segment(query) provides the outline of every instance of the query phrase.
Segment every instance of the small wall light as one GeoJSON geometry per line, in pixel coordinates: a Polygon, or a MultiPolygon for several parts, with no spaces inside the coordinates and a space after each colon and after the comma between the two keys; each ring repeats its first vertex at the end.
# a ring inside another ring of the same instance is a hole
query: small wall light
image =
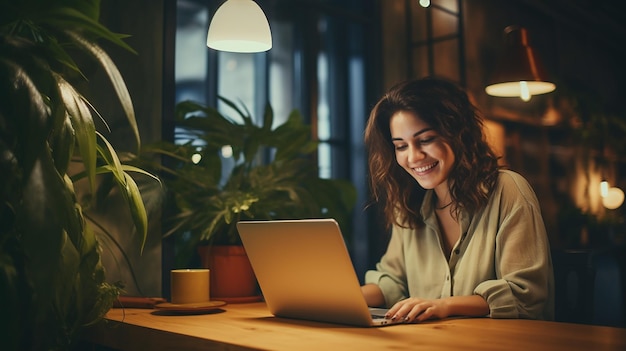
{"type": "Polygon", "coordinates": [[[264,12],[253,0],[228,0],[218,8],[213,17],[209,26],[207,37],[207,46],[216,50],[232,52],[245,53],[263,52],[272,48],[272,39],[269,24],[264,12]]]}
{"type": "Polygon", "coordinates": [[[623,191],[617,187],[610,187],[609,182],[603,179],[600,183],[600,194],[603,206],[608,209],[615,209],[619,207],[623,204],[625,195],[623,191]]]}
{"type": "Polygon", "coordinates": [[[604,207],[608,209],[617,209],[623,204],[625,196],[623,191],[619,188],[615,187],[610,187],[607,192],[607,196],[602,197],[602,202],[604,207]]]}
{"type": "Polygon", "coordinates": [[[529,44],[528,35],[526,28],[518,26],[509,26],[504,29],[505,37],[505,46],[503,54],[498,63],[489,84],[485,89],[487,94],[500,97],[519,97],[524,101],[529,101],[533,95],[545,94],[554,91],[556,87],[554,83],[548,81],[546,74],[536,53],[529,44]]]}

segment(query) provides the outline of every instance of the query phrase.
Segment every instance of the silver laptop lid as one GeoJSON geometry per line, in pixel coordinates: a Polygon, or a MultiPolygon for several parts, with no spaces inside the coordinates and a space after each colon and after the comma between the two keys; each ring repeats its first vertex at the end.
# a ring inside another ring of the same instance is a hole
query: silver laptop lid
{"type": "Polygon", "coordinates": [[[307,219],[303,220],[259,221],[241,221],[236,225],[270,312],[276,316],[338,323],[362,326],[370,326],[374,324],[360,288],[360,284],[356,275],[337,222],[333,219],[307,219]]]}

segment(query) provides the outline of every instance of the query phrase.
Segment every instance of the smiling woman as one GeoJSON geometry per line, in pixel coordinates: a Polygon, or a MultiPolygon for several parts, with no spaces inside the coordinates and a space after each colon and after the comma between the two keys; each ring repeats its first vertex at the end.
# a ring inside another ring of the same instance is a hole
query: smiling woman
{"type": "Polygon", "coordinates": [[[370,153],[369,163],[373,200],[382,204],[384,219],[392,234],[386,252],[373,270],[367,272],[362,290],[369,305],[390,307],[387,317],[412,322],[458,315],[503,318],[554,319],[554,287],[549,244],[537,199],[528,182],[520,175],[512,171],[499,169],[496,156],[490,148],[482,131],[482,119],[464,91],[455,84],[434,77],[400,83],[390,89],[373,108],[366,130],[365,141],[370,153]]]}

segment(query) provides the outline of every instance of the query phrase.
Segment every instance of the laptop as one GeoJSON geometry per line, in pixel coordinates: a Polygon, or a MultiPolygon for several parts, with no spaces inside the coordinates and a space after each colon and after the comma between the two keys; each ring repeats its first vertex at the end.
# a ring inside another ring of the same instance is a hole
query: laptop
{"type": "Polygon", "coordinates": [[[365,327],[390,325],[400,322],[384,318],[387,309],[377,308],[369,308],[361,292],[360,284],[355,272],[338,224],[334,219],[303,219],[295,220],[241,221],[237,223],[237,228],[269,310],[274,316],[279,317],[326,322],[365,327]]]}

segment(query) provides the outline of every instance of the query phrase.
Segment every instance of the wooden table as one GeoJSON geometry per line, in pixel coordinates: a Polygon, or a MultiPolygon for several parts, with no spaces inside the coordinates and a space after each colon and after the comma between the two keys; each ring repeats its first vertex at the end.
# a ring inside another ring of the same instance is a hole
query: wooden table
{"type": "Polygon", "coordinates": [[[91,329],[85,339],[89,342],[120,350],[312,350],[320,351],[351,350],[527,350],[535,351],[550,350],[626,350],[626,328],[617,328],[553,322],[522,320],[498,320],[486,318],[455,318],[428,322],[421,324],[396,325],[378,328],[362,328],[272,317],[263,302],[246,304],[229,304],[214,313],[193,315],[177,315],[149,309],[112,309],[107,315],[106,319],[91,329]]]}

